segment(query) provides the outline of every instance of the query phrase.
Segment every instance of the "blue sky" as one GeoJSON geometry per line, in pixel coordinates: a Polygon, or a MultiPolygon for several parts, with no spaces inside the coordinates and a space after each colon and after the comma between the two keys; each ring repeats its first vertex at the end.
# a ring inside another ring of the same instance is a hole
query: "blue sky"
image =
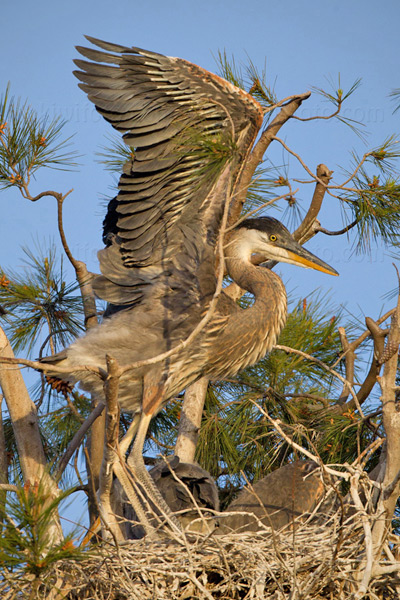
{"type": "MultiPolygon", "coordinates": [[[[367,147],[346,127],[336,122],[290,123],[280,132],[287,144],[300,154],[313,170],[322,161],[340,178],[339,165],[349,167],[349,150],[356,149],[360,154],[398,130],[399,114],[392,115],[393,104],[388,97],[389,90],[399,86],[398,2],[390,0],[381,11],[373,1],[327,2],[289,0],[284,3],[250,0],[245,3],[237,1],[205,0],[200,3],[189,0],[139,2],[122,0],[113,4],[101,0],[63,3],[37,2],[35,12],[26,0],[17,3],[3,0],[0,77],[1,89],[10,81],[12,94],[27,99],[40,114],[60,115],[68,121],[65,132],[74,136],[73,144],[81,157],[79,171],[70,173],[42,170],[32,188],[34,194],[46,188],[61,191],[74,190],[65,205],[65,227],[72,250],[77,257],[87,261],[90,269],[97,271],[96,251],[101,247],[100,229],[104,210],[104,196],[112,196],[115,179],[95,161],[95,153],[105,141],[104,136],[112,130],[94,110],[72,75],[75,45],[85,45],[84,33],[126,45],[135,45],[192,61],[209,70],[216,70],[214,57],[218,50],[225,50],[239,62],[246,62],[248,56],[261,69],[266,66],[267,78],[280,98],[316,87],[327,87],[327,77],[336,80],[340,71],[343,89],[347,88],[360,76],[364,82],[345,107],[346,116],[363,121],[369,134],[367,147]]],[[[351,258],[348,243],[343,239],[320,236],[308,243],[308,247],[335,266],[342,276],[338,279],[286,265],[278,267],[289,287],[305,297],[317,286],[331,291],[336,303],[345,302],[351,312],[359,312],[358,305],[371,316],[376,316],[382,303],[381,294],[394,286],[395,275],[382,247],[374,248],[371,257],[363,255],[351,258]]],[[[52,198],[30,204],[13,190],[1,193],[1,212],[0,265],[20,265],[20,244],[30,245],[33,239],[47,240],[55,224],[55,206],[52,198]]],[[[328,228],[339,229],[342,223],[336,200],[328,198],[321,214],[322,224],[328,228]]],[[[326,113],[330,108],[316,94],[298,112],[299,116],[326,113]]],[[[278,145],[268,153],[276,165],[286,161],[278,145]]],[[[312,192],[312,186],[306,186],[299,194],[305,209],[312,192]]],[[[290,157],[290,175],[304,178],[304,173],[290,157]]]]}
{"type": "MultiPolygon", "coordinates": [[[[346,127],[334,121],[306,123],[291,122],[279,133],[313,170],[320,163],[326,163],[340,182],[340,166],[349,167],[349,151],[355,149],[361,154],[399,130],[400,112],[392,115],[394,106],[388,97],[389,92],[400,85],[398,22],[400,15],[398,0],[378,4],[372,0],[284,2],[253,0],[201,0],[138,1],[72,0],[61,3],[37,0],[34,10],[31,2],[2,0],[0,94],[10,80],[12,93],[25,99],[41,114],[59,115],[68,121],[66,135],[75,134],[73,143],[81,158],[79,171],[69,173],[44,169],[30,188],[34,194],[48,188],[64,192],[74,189],[65,205],[65,229],[73,254],[88,263],[89,269],[97,271],[96,251],[101,248],[101,223],[104,213],[104,196],[111,196],[115,180],[95,159],[95,153],[105,141],[104,136],[112,130],[94,110],[72,75],[75,45],[85,45],[84,34],[127,45],[134,45],[194,62],[209,70],[217,69],[213,55],[224,49],[240,63],[250,58],[261,70],[266,64],[267,78],[280,98],[316,87],[327,87],[326,77],[336,81],[339,71],[345,91],[359,76],[363,85],[345,107],[345,115],[364,122],[368,137],[366,146],[346,127]]],[[[289,288],[299,297],[306,297],[317,287],[329,292],[337,304],[344,302],[351,313],[378,317],[383,304],[382,294],[397,285],[391,259],[379,244],[370,255],[350,256],[351,240],[319,236],[306,246],[341,272],[339,279],[287,265],[278,268],[289,288]]],[[[36,238],[46,244],[50,236],[55,237],[56,213],[54,200],[46,198],[35,204],[22,199],[14,189],[0,193],[0,265],[16,268],[21,265],[20,245],[31,245],[36,238]]],[[[321,216],[322,225],[331,229],[342,228],[342,220],[335,200],[327,197],[321,216]]],[[[297,115],[326,114],[329,109],[316,94],[301,108],[297,115]]],[[[268,154],[277,165],[286,159],[276,144],[268,154]]],[[[306,210],[313,186],[302,187],[300,197],[306,210]]],[[[291,157],[289,176],[306,177],[291,157]]]]}

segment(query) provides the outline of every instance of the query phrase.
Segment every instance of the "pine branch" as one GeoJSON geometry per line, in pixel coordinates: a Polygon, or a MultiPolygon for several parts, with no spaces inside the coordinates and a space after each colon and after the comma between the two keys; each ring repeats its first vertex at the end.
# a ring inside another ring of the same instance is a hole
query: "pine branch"
{"type": "Polygon", "coordinates": [[[35,111],[25,103],[9,97],[9,85],[5,93],[0,100],[0,190],[15,186],[22,189],[25,184],[29,184],[30,178],[40,167],[47,167],[65,170],[76,166],[76,153],[67,151],[71,138],[62,139],[61,134],[66,123],[58,118],[52,119],[47,115],[39,117],[35,111]]]}

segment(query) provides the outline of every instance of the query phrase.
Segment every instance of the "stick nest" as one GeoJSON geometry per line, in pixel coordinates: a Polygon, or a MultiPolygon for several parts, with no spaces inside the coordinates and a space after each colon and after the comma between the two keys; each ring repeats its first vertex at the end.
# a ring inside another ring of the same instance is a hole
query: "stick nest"
{"type": "MultiPolygon", "coordinates": [[[[289,529],[273,532],[267,528],[260,532],[223,535],[213,534],[207,537],[192,537],[179,540],[166,539],[133,541],[116,547],[112,544],[105,543],[90,552],[85,560],[79,562],[61,561],[55,564],[38,585],[36,598],[75,600],[177,600],[208,599],[239,600],[327,599],[331,600],[366,599],[398,600],[400,593],[400,565],[394,557],[399,546],[394,535],[383,549],[379,561],[369,573],[365,590],[365,573],[368,568],[366,558],[366,543],[360,515],[356,513],[346,519],[338,512],[321,525],[298,522],[289,529]]],[[[19,578],[19,585],[22,595],[15,594],[14,598],[33,598],[28,593],[24,595],[23,588],[28,591],[19,578]]]]}

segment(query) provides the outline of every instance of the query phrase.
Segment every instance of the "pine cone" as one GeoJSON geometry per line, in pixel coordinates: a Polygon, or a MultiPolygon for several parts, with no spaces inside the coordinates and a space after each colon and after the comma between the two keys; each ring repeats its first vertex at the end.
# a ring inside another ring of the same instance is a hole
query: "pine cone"
{"type": "Polygon", "coordinates": [[[71,384],[63,380],[56,377],[46,375],[45,377],[46,381],[51,387],[51,388],[59,393],[62,393],[65,397],[72,392],[74,386],[71,384]]]}

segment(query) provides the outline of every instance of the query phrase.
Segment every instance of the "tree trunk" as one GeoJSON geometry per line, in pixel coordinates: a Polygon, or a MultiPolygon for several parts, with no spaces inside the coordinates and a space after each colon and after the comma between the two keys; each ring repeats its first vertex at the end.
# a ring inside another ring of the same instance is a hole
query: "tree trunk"
{"type": "Polygon", "coordinates": [[[175,453],[179,458],[181,462],[193,463],[201,424],[201,419],[209,381],[207,377],[203,377],[188,388],[185,394],[181,414],[177,440],[175,447],[175,453]]]}
{"type": "MultiPolygon", "coordinates": [[[[36,407],[30,398],[19,368],[15,366],[0,364],[0,383],[8,409],[18,450],[18,454],[24,481],[33,484],[40,481],[46,488],[49,494],[49,499],[54,499],[58,494],[58,489],[46,470],[46,459],[41,440],[36,407]]],[[[14,358],[14,353],[4,332],[0,327],[0,357],[14,358]]],[[[54,519],[49,537],[54,542],[62,540],[62,531],[58,518],[54,519]]]]}

